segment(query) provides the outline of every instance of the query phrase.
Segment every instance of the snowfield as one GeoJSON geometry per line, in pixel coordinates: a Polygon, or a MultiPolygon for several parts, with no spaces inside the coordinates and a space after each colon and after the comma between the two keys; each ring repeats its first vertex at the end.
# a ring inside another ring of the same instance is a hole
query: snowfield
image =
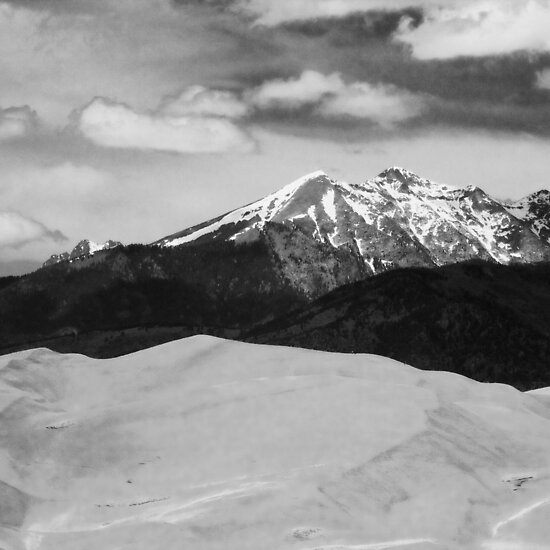
{"type": "Polygon", "coordinates": [[[39,349],[0,357],[0,548],[7,550],[444,550],[536,550],[550,547],[550,401],[548,392],[522,393],[508,386],[480,384],[451,373],[425,372],[378,356],[333,354],[296,349],[245,344],[200,335],[118,358],[101,361],[39,349]]]}

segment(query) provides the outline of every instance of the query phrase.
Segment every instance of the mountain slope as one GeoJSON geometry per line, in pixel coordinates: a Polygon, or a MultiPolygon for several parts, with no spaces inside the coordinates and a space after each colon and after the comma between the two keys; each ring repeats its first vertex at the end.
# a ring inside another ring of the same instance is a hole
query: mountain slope
{"type": "Polygon", "coordinates": [[[496,264],[475,262],[432,269],[416,269],[398,270],[343,287],[286,316],[255,328],[248,337],[250,341],[338,352],[374,353],[394,358],[424,369],[453,371],[484,382],[504,382],[526,390],[550,384],[550,264],[502,266],[496,264]]]}
{"type": "Polygon", "coordinates": [[[507,210],[516,217],[528,223],[534,233],[550,244],[550,191],[546,190],[540,190],[516,202],[510,203],[506,205],[507,210]]]}
{"type": "Polygon", "coordinates": [[[8,550],[88,550],[126,548],[134,550],[257,550],[261,548],[284,550],[381,550],[388,547],[398,550],[537,550],[548,546],[550,404],[544,394],[524,394],[507,386],[480,384],[454,374],[423,372],[379,356],[348,356],[230,342],[200,336],[112,360],[100,361],[38,349],[0,358],[0,380],[2,427],[0,474],[2,502],[0,546],[8,550]]]}
{"type": "Polygon", "coordinates": [[[305,303],[306,297],[293,289],[281,273],[272,252],[260,241],[239,246],[232,243],[207,243],[182,249],[152,247],[141,245],[118,247],[72,262],[60,262],[24,277],[9,279],[5,287],[0,287],[0,347],[4,352],[33,346],[33,341],[49,347],[56,346],[59,338],[64,350],[83,352],[91,355],[112,356],[166,341],[166,335],[155,341],[155,335],[142,334],[128,347],[124,343],[121,348],[110,338],[124,335],[124,330],[139,327],[154,332],[159,327],[173,327],[177,329],[171,338],[202,332],[224,335],[228,329],[235,331],[290,310],[292,306],[305,303]],[[100,339],[87,346],[86,334],[95,332],[100,339]]]}

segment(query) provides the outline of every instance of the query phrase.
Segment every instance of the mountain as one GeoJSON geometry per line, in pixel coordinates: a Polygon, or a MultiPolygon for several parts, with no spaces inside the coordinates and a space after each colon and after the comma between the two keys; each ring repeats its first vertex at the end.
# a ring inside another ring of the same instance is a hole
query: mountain
{"type": "Polygon", "coordinates": [[[321,171],[300,179],[263,199],[207,222],[162,239],[154,244],[164,247],[173,247],[195,242],[223,241],[248,242],[260,239],[265,240],[279,259],[288,278],[311,295],[317,295],[345,283],[399,267],[437,266],[474,259],[505,263],[550,261],[550,194],[541,192],[536,199],[532,196],[512,205],[493,199],[477,187],[454,188],[430,181],[402,168],[392,167],[364,184],[350,184],[331,179],[321,171]],[[344,272],[348,280],[341,279],[344,272]]]}
{"type": "Polygon", "coordinates": [[[390,357],[427,370],[446,370],[459,373],[482,382],[504,382],[525,390],[550,385],[548,362],[550,355],[550,264],[504,266],[493,263],[475,261],[430,269],[416,268],[396,270],[340,288],[280,318],[254,328],[246,339],[253,342],[348,353],[373,353],[390,357]]]}
{"type": "Polygon", "coordinates": [[[204,333],[228,336],[264,320],[278,316],[305,302],[306,297],[291,286],[283,275],[272,253],[261,241],[239,245],[232,242],[216,242],[177,248],[164,248],[142,245],[119,246],[72,262],[59,262],[20,278],[0,279],[0,353],[39,346],[106,357],[125,353],[191,334],[204,333]]]}
{"type": "MultiPolygon", "coordinates": [[[[502,263],[550,261],[550,193],[542,191],[511,204],[491,198],[478,187],[458,189],[430,181],[402,168],[392,167],[362,184],[352,184],[332,179],[323,172],[319,171],[303,177],[260,200],[198,225],[153,242],[154,247],[169,248],[225,242],[237,245],[261,241],[278,265],[279,274],[299,293],[313,299],[342,285],[399,267],[432,267],[475,259],[480,259],[502,263]]],[[[45,265],[85,258],[99,251],[121,245],[110,240],[102,245],[83,240],[72,252],[52,257],[45,265]]]]}
{"type": "MultiPolygon", "coordinates": [[[[396,166],[360,185],[336,181],[321,172],[311,174],[252,204],[147,245],[119,246],[91,254],[95,247],[85,244],[74,253],[76,260],[60,261],[26,276],[0,282],[0,354],[36,346],[88,354],[95,357],[112,357],[196,333],[244,339],[255,329],[281,317],[290,316],[331,291],[399,269],[412,270],[401,276],[396,297],[405,295],[409,281],[414,285],[418,267],[433,269],[466,261],[483,261],[512,268],[517,264],[536,264],[550,261],[550,246],[545,237],[549,222],[542,191],[515,204],[493,199],[477,188],[456,189],[429,181],[396,166]]],[[[420,355],[411,347],[402,347],[399,358],[416,366],[433,367],[439,344],[438,330],[423,331],[426,343],[420,355]]],[[[445,368],[461,369],[460,352],[468,356],[470,326],[451,316],[457,329],[456,359],[445,368]]],[[[539,360],[546,348],[537,331],[531,340],[535,365],[526,382],[530,383],[545,375],[539,360]]],[[[520,361],[519,350],[487,376],[487,380],[505,382],[520,361]]],[[[491,351],[499,337],[496,331],[479,339],[478,349],[484,366],[497,356],[491,351]]],[[[508,324],[529,307],[538,312],[543,301],[534,293],[509,313],[508,324]]],[[[444,307],[444,303],[420,292],[411,307],[444,307]]],[[[503,323],[510,346],[526,343],[525,333],[513,333],[503,323]]],[[[532,288],[529,269],[514,274],[516,285],[532,288]]],[[[461,286],[454,286],[441,300],[460,301],[461,286]]],[[[382,308],[379,322],[391,328],[391,315],[382,308]]],[[[438,317],[435,309],[423,313],[427,323],[438,317]]],[[[351,351],[359,344],[349,340],[340,350],[351,351]]],[[[484,292],[493,292],[487,282],[484,292]]],[[[381,345],[386,355],[393,353],[381,345]]],[[[509,292],[503,285],[498,292],[509,292]]],[[[497,298],[506,301],[506,293],[497,298]]],[[[438,356],[449,356],[444,350],[438,356]]]]}
{"type": "Polygon", "coordinates": [[[103,243],[96,243],[86,239],[81,241],[75,246],[71,252],[64,252],[58,255],[57,254],[53,255],[45,262],[44,262],[42,267],[47,267],[62,262],[71,262],[84,259],[90,257],[99,252],[112,249],[122,245],[123,244],[117,241],[109,240],[103,243]]]}
{"type": "Polygon", "coordinates": [[[546,391],[524,394],[508,386],[480,384],[448,372],[424,372],[379,356],[331,354],[270,346],[258,346],[198,336],[119,358],[103,361],[37,349],[0,358],[0,382],[2,427],[0,473],[1,510],[0,547],[10,550],[89,550],[96,549],[305,550],[534,550],[548,548],[550,495],[550,399],[546,391]]]}

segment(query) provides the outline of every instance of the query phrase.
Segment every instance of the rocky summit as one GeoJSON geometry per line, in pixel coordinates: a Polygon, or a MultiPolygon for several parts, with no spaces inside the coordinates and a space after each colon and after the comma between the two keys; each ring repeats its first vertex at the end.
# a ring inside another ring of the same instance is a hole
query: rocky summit
{"type": "Polygon", "coordinates": [[[60,262],[70,262],[83,259],[92,256],[98,252],[111,249],[120,246],[123,244],[117,241],[109,240],[103,243],[96,243],[87,239],[80,241],[73,249],[71,252],[64,252],[60,254],[53,254],[43,265],[43,267],[54,265],[60,262]]]}

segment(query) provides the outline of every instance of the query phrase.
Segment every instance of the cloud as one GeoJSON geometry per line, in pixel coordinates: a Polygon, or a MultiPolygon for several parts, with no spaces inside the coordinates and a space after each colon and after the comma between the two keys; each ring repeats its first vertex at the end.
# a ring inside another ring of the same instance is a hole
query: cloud
{"type": "Polygon", "coordinates": [[[103,98],[96,98],[76,115],[76,126],[83,135],[95,143],[106,147],[177,152],[182,153],[205,153],[248,152],[252,150],[253,143],[250,137],[234,123],[224,118],[195,116],[173,116],[152,112],[138,112],[126,105],[103,98]]]}
{"type": "Polygon", "coordinates": [[[35,130],[38,125],[38,118],[36,113],[28,106],[12,107],[4,109],[0,109],[0,141],[4,141],[22,138],[35,130]]]}
{"type": "Polygon", "coordinates": [[[408,7],[404,9],[395,9],[391,11],[386,9],[372,10],[365,12],[353,12],[342,17],[328,17],[290,21],[281,23],[277,28],[313,39],[317,38],[328,37],[332,45],[336,47],[363,47],[365,42],[373,43],[373,41],[387,41],[402,25],[405,20],[409,26],[418,26],[423,20],[423,9],[416,7],[408,7]]]}
{"type": "MultiPolygon", "coordinates": [[[[550,52],[550,0],[299,0],[227,0],[213,3],[217,6],[251,16],[257,24],[272,27],[284,26],[309,33],[326,33],[330,31],[323,27],[323,21],[346,19],[359,21],[365,15],[368,21],[363,30],[368,34],[374,32],[368,27],[369,15],[386,14],[388,29],[378,29],[374,31],[397,30],[396,38],[412,47],[415,56],[420,59],[447,59],[460,56],[480,56],[503,55],[518,51],[550,52]],[[391,29],[394,23],[392,15],[397,15],[401,24],[398,29],[391,29]]],[[[179,4],[189,4],[182,0],[179,4]]]]}
{"type": "Polygon", "coordinates": [[[241,55],[232,38],[207,27],[216,16],[195,9],[192,15],[181,9],[175,10],[169,0],[35,0],[4,2],[0,1],[0,106],[31,104],[40,114],[41,121],[54,125],[61,125],[72,110],[85,104],[94,96],[122,98],[136,109],[143,110],[168,91],[180,89],[191,84],[216,82],[221,68],[229,72],[236,62],[248,65],[254,53],[241,55]]]}
{"type": "Polygon", "coordinates": [[[272,109],[292,110],[301,108],[306,105],[314,105],[330,95],[336,95],[345,86],[339,74],[334,74],[326,76],[316,71],[306,70],[298,78],[284,79],[276,79],[265,82],[249,94],[248,101],[257,108],[261,110],[272,109]]]}
{"type": "Polygon", "coordinates": [[[405,21],[396,35],[397,39],[410,45],[416,57],[422,59],[447,59],[460,56],[480,56],[503,55],[518,51],[550,52],[550,2],[546,0],[484,0],[486,1],[460,3],[456,1],[445,3],[438,7],[432,7],[427,11],[423,23],[417,26],[409,26],[405,21]]]}
{"type": "Polygon", "coordinates": [[[367,119],[375,122],[384,127],[390,127],[397,123],[419,116],[424,110],[424,102],[419,96],[400,90],[393,86],[387,85],[373,85],[359,82],[344,87],[339,93],[323,102],[319,107],[319,112],[325,117],[345,117],[367,119]]]}
{"type": "Polygon", "coordinates": [[[224,9],[232,7],[236,4],[239,3],[234,0],[172,0],[172,3],[177,6],[183,6],[206,7],[211,8],[224,9]]]}
{"type": "Polygon", "coordinates": [[[302,121],[308,118],[331,123],[337,119],[342,120],[369,121],[387,129],[398,123],[418,116],[424,111],[425,103],[422,97],[388,84],[372,84],[365,82],[346,83],[339,73],[326,74],[307,69],[297,77],[285,79],[268,79],[258,86],[243,90],[239,93],[200,86],[188,87],[178,94],[165,97],[156,110],[140,114],[126,105],[97,97],[77,115],[77,127],[84,136],[101,145],[112,147],[165,150],[189,153],[239,151],[251,151],[251,139],[235,122],[245,125],[278,115],[298,115],[302,121]]]}
{"type": "Polygon", "coordinates": [[[327,75],[309,70],[303,72],[299,77],[286,80],[279,79],[266,82],[248,94],[248,101],[259,110],[298,110],[305,107],[311,109],[314,116],[333,119],[337,118],[369,120],[384,127],[389,127],[395,124],[420,115],[424,109],[424,100],[419,96],[390,85],[361,82],[346,83],[338,73],[327,75]]]}
{"type": "Polygon", "coordinates": [[[56,164],[44,164],[40,162],[35,164],[31,160],[28,164],[3,172],[0,202],[7,211],[23,211],[27,217],[40,220],[48,226],[55,224],[65,233],[69,233],[81,225],[85,216],[82,211],[78,211],[77,206],[88,213],[94,210],[98,211],[113,202],[116,188],[119,183],[111,172],[83,164],[67,161],[56,164]],[[69,219],[74,221],[73,225],[66,224],[69,219]]]}
{"type": "Polygon", "coordinates": [[[161,115],[172,117],[185,117],[189,116],[198,117],[215,117],[235,119],[244,117],[249,112],[249,107],[233,92],[222,90],[208,89],[202,86],[192,86],[187,88],[177,95],[164,98],[158,110],[161,115]]]}
{"type": "Polygon", "coordinates": [[[405,9],[414,6],[433,5],[437,0],[413,1],[409,0],[286,0],[234,0],[234,9],[239,9],[244,12],[256,15],[258,23],[268,26],[275,26],[294,21],[301,21],[328,18],[342,18],[351,14],[364,13],[371,11],[382,10],[388,11],[405,9]]]}
{"type": "Polygon", "coordinates": [[[550,90],[550,68],[545,68],[537,73],[537,79],[536,84],[538,88],[546,89],[550,90]]]}
{"type": "Polygon", "coordinates": [[[59,231],[48,229],[45,225],[33,219],[14,211],[0,211],[0,248],[18,248],[32,241],[46,241],[61,242],[68,239],[59,231]]]}

